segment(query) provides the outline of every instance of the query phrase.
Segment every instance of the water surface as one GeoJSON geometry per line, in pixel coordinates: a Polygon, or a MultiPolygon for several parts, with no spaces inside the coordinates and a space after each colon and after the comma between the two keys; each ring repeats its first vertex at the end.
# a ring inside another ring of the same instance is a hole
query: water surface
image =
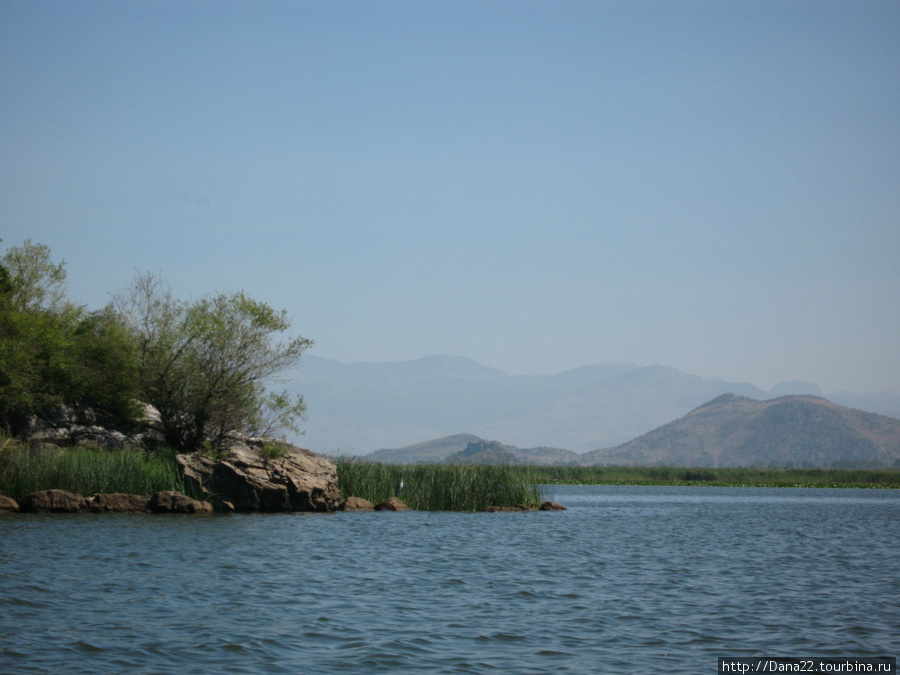
{"type": "Polygon", "coordinates": [[[273,673],[417,672],[633,673],[659,668],[668,673],[715,672],[717,656],[896,656],[900,650],[900,491],[868,490],[559,486],[548,496],[569,506],[569,511],[519,514],[378,513],[193,516],[115,515],[12,515],[0,517],[0,672],[273,673]]]}

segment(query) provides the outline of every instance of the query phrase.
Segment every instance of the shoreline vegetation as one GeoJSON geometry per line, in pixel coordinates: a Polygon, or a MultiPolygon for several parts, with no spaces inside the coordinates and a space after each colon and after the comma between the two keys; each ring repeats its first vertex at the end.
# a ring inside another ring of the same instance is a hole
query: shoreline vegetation
{"type": "Polygon", "coordinates": [[[179,473],[174,460],[175,451],[162,450],[150,453],[135,449],[113,449],[100,447],[50,448],[33,447],[8,438],[0,440],[0,493],[19,501],[27,495],[36,492],[53,489],[61,490],[85,497],[100,494],[122,493],[149,497],[158,491],[175,491],[200,501],[203,495],[197,495],[179,473]]]}
{"type": "Polygon", "coordinates": [[[411,509],[435,511],[480,511],[490,507],[511,507],[522,505],[536,509],[544,500],[544,490],[532,467],[504,465],[445,464],[423,465],[390,465],[355,459],[337,459],[338,488],[345,494],[363,498],[373,503],[378,503],[396,495],[411,509]],[[397,488],[402,479],[403,486],[398,493],[397,488]]]}
{"type": "MultiPolygon", "coordinates": [[[[396,465],[367,462],[363,459],[331,458],[337,468],[338,486],[345,496],[359,497],[377,503],[395,496],[398,483],[404,481],[398,497],[411,508],[418,510],[480,511],[490,506],[540,506],[551,485],[622,485],[900,489],[900,469],[842,469],[696,468],[597,466],[593,467],[466,464],[396,465]]],[[[136,449],[113,449],[101,447],[49,448],[32,447],[13,438],[0,436],[0,494],[19,500],[29,493],[58,488],[86,497],[99,493],[126,493],[148,497],[159,491],[172,490],[200,500],[176,468],[175,450],[163,448],[153,452],[136,449]]]]}
{"type": "Polygon", "coordinates": [[[696,486],[747,487],[779,487],[900,489],[900,469],[837,469],[815,468],[760,468],[740,467],[732,468],[609,466],[577,467],[568,466],[540,466],[531,468],[543,484],[696,486]]]}

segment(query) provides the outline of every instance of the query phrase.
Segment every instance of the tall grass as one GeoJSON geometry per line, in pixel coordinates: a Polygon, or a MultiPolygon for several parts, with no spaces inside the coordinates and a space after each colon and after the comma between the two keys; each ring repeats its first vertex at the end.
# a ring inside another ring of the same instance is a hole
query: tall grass
{"type": "Polygon", "coordinates": [[[123,493],[140,495],[148,497],[160,490],[175,490],[188,495],[183,479],[177,470],[171,454],[159,453],[147,454],[142,451],[78,448],[64,450],[33,448],[5,439],[0,446],[0,492],[18,500],[33,492],[50,489],[60,489],[84,496],[100,493],[123,493]]]}
{"type": "Polygon", "coordinates": [[[605,466],[584,467],[570,466],[538,466],[533,468],[538,481],[550,484],[690,485],[752,486],[765,487],[813,487],[900,488],[900,470],[892,469],[796,469],[643,467],[605,466]]]}
{"type": "Polygon", "coordinates": [[[336,459],[339,487],[345,495],[364,498],[376,504],[394,496],[396,487],[402,475],[404,486],[399,496],[402,501],[413,509],[437,511],[479,511],[491,506],[514,506],[520,504],[535,507],[542,502],[542,490],[529,467],[497,465],[389,465],[355,460],[336,459]]]}

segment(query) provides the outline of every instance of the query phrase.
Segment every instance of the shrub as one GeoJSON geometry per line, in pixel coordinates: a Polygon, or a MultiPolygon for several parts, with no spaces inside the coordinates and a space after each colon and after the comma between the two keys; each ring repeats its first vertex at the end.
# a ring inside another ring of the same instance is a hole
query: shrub
{"type": "Polygon", "coordinates": [[[287,455],[288,449],[285,444],[267,442],[262,444],[258,449],[259,454],[262,459],[266,461],[281,459],[287,455]]]}

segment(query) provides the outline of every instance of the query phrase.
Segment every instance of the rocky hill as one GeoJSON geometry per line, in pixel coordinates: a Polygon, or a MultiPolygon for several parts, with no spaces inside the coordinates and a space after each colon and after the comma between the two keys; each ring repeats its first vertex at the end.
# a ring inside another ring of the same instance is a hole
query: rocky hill
{"type": "Polygon", "coordinates": [[[377,450],[365,456],[366,461],[380,462],[388,464],[443,463],[450,456],[466,449],[471,442],[479,442],[483,440],[471,434],[461,433],[393,449],[383,449],[377,450]]]}
{"type": "Polygon", "coordinates": [[[498,442],[474,441],[469,443],[465,449],[449,456],[445,462],[452,464],[520,464],[513,448],[503,445],[498,442]]]}
{"type": "Polygon", "coordinates": [[[767,466],[796,467],[879,467],[900,465],[900,420],[844,407],[817,396],[787,396],[761,401],[726,393],[676,420],[614,448],[598,450],[581,456],[584,464],[696,466],[714,467],[767,466]]]}

